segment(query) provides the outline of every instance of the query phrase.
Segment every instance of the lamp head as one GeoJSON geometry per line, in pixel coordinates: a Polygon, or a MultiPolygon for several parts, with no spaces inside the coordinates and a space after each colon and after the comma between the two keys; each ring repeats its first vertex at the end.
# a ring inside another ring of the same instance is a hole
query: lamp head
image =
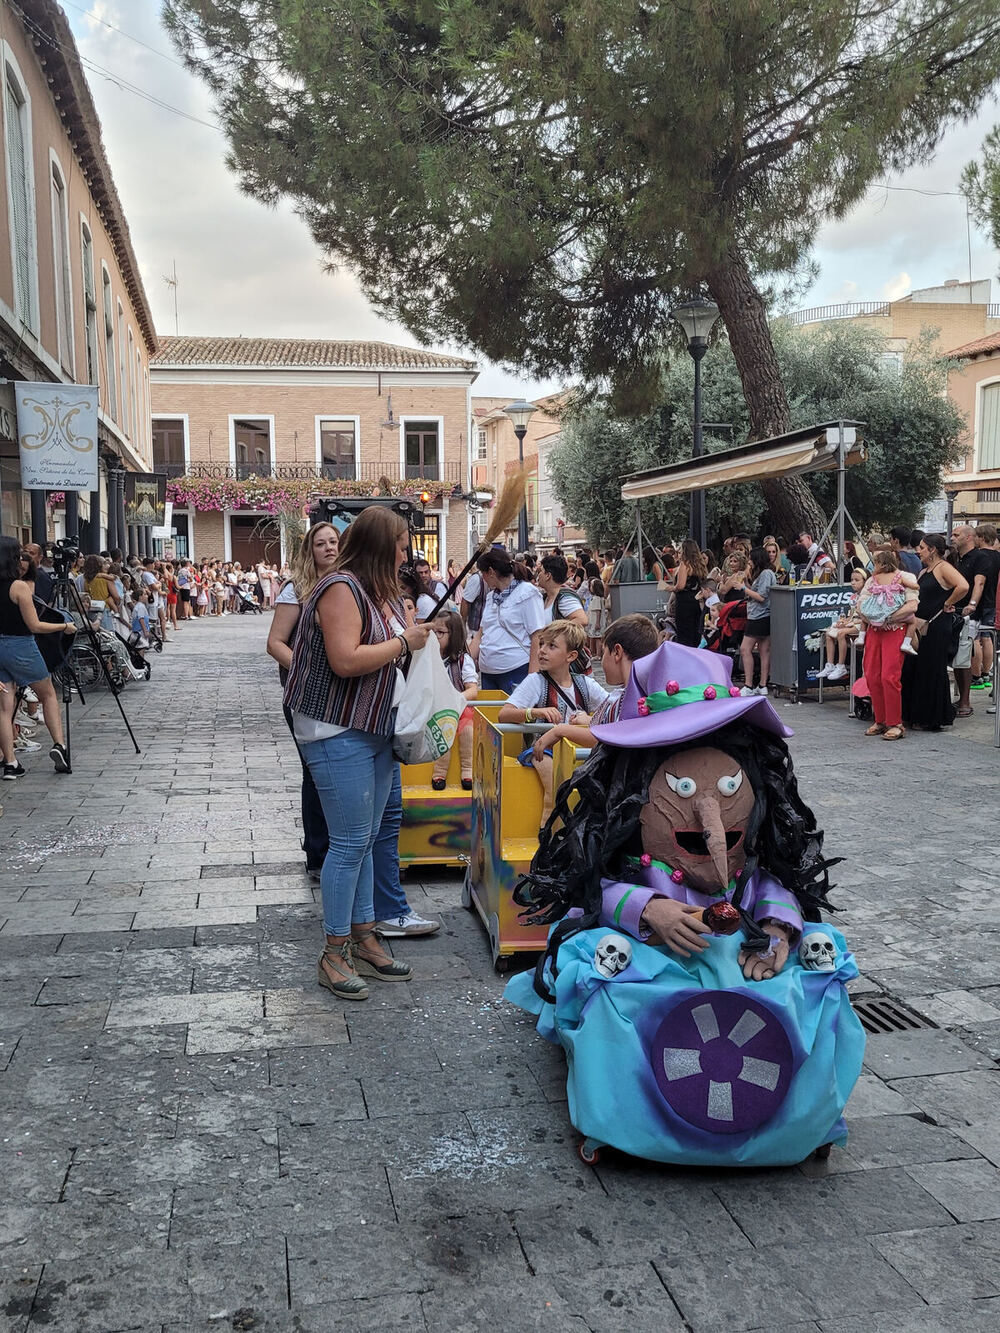
{"type": "Polygon", "coordinates": [[[714,303],[702,297],[697,297],[674,308],[671,312],[671,316],[684,330],[689,346],[706,346],[711,330],[719,317],[719,309],[714,303]]]}
{"type": "Polygon", "coordinates": [[[504,409],[505,413],[511,421],[516,431],[520,433],[525,430],[531,417],[537,409],[534,404],[521,400],[510,405],[504,409]]]}

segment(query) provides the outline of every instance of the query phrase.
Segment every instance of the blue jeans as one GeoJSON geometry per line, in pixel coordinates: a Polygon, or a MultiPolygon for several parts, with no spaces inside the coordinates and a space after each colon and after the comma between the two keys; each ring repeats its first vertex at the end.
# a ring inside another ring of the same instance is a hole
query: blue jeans
{"type": "Polygon", "coordinates": [[[391,754],[391,737],[349,729],[332,738],[304,743],[301,748],[321,801],[329,836],[329,849],[322,865],[321,884],[325,933],[329,935],[349,936],[352,923],[374,921],[373,888],[373,851],[381,826],[384,812],[398,768],[391,754]]]}
{"type": "Polygon", "coordinates": [[[405,891],[400,882],[399,848],[398,844],[403,811],[400,766],[394,762],[391,788],[373,850],[374,912],[376,921],[385,921],[409,914],[410,910],[405,891]]]}
{"type": "Polygon", "coordinates": [[[528,676],[528,662],[524,665],[502,673],[481,672],[481,684],[483,689],[501,690],[508,694],[528,676]]]}

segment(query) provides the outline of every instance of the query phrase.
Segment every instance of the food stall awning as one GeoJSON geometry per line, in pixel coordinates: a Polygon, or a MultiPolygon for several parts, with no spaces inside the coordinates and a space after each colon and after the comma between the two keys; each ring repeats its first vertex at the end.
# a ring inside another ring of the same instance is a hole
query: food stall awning
{"type": "Polygon", "coordinates": [[[866,451],[857,431],[861,422],[845,421],[810,426],[782,435],[629,475],[624,480],[621,493],[623,500],[634,502],[648,497],[685,494],[737,482],[756,482],[812,472],[834,470],[839,466],[840,432],[844,432],[844,465],[849,466],[865,461],[866,451]]]}

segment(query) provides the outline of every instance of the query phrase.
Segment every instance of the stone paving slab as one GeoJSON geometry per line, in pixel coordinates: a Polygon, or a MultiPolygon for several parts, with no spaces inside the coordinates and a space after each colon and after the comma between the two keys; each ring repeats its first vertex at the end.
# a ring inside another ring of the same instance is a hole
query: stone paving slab
{"type": "Polygon", "coordinates": [[[438,936],[393,942],[414,969],[413,983],[377,987],[366,1004],[340,1005],[314,982],[321,941],[317,887],[305,876],[296,828],[298,761],[284,725],[263,619],[188,626],[123,702],[133,718],[158,717],[139,761],[131,756],[113,703],[95,692],[73,718],[75,775],[58,784],[39,762],[5,797],[0,903],[0,1330],[165,1333],[247,1327],[258,1333],[327,1333],[334,1329],[656,1331],[696,1333],[933,1333],[1000,1328],[1000,977],[994,885],[996,768],[987,759],[988,720],[971,718],[945,737],[908,737],[905,751],[865,740],[839,703],[780,710],[798,731],[791,743],[803,793],[815,803],[831,855],[846,855],[833,896],[863,972],[853,994],[888,992],[930,1019],[930,1028],[873,1038],[848,1112],[851,1140],[825,1163],[747,1173],[666,1168],[607,1153],[595,1169],[577,1160],[561,1052],[537,1039],[531,1019],[505,1005],[478,920],[460,907],[461,872],[424,870],[406,878],[413,906],[443,920],[438,936]],[[983,801],[943,809],[924,776],[939,765],[974,773],[983,801]],[[870,820],[872,802],[891,789],[900,815],[885,829],[870,820]],[[95,818],[93,792],[114,786],[115,799],[95,818]]]}

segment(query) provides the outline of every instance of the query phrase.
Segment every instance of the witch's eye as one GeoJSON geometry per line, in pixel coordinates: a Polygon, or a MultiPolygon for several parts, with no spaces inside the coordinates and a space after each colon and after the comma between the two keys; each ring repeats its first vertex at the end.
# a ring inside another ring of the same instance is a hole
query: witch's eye
{"type": "Polygon", "coordinates": [[[687,777],[677,777],[666,772],[665,777],[670,790],[683,797],[688,798],[694,795],[697,791],[697,787],[694,779],[687,777]]]}
{"type": "Polygon", "coordinates": [[[733,796],[739,789],[743,780],[743,772],[741,768],[735,775],[722,777],[718,780],[717,787],[721,794],[725,796],[733,796]]]}

